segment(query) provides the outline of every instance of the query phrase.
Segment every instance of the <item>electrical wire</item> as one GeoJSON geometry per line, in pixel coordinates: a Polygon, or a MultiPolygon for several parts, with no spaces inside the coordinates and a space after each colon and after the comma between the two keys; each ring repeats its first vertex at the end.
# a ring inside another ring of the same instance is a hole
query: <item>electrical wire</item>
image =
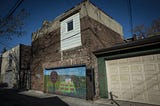
{"type": "Polygon", "coordinates": [[[128,0],[128,5],[129,13],[129,17],[130,21],[128,22],[130,22],[131,34],[133,37],[133,21],[132,8],[132,4],[131,0],[128,0]]]}
{"type": "MultiPolygon", "coordinates": [[[[12,7],[4,18],[6,18],[6,19],[13,15],[13,14],[16,10],[22,3],[24,0],[18,0],[13,7],[12,7]]],[[[8,48],[12,48],[13,47],[9,46],[3,42],[1,41],[0,40],[0,44],[8,48]]],[[[6,24],[2,24],[1,27],[2,27],[6,24]]]]}
{"type": "Polygon", "coordinates": [[[13,15],[13,14],[20,5],[24,0],[18,0],[15,5],[11,8],[5,18],[7,18],[13,15]]]}

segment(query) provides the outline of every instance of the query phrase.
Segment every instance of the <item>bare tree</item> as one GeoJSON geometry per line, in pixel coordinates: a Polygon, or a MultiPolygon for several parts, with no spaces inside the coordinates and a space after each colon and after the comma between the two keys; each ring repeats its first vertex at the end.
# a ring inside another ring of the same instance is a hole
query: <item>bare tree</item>
{"type": "Polygon", "coordinates": [[[141,37],[145,38],[147,34],[146,32],[148,32],[146,30],[148,29],[143,25],[139,25],[137,26],[133,29],[133,33],[139,36],[140,37],[141,37]]]}
{"type": "Polygon", "coordinates": [[[158,35],[160,35],[160,18],[156,18],[158,19],[153,20],[151,25],[148,27],[147,27],[143,25],[139,25],[135,27],[134,26],[133,33],[135,34],[139,37],[143,37],[144,38],[153,36],[158,35]]]}
{"type": "Polygon", "coordinates": [[[23,35],[24,35],[25,31],[22,30],[22,28],[24,24],[24,20],[28,15],[29,17],[29,13],[27,13],[25,9],[21,9],[17,14],[13,15],[13,14],[9,16],[5,17],[0,17],[0,37],[3,37],[1,36],[8,38],[8,39],[12,39],[13,36],[17,36],[19,37],[23,35]]]}
{"type": "Polygon", "coordinates": [[[158,18],[154,20],[153,21],[151,26],[148,30],[149,37],[150,36],[158,35],[159,34],[160,36],[160,18],[158,18]]]}

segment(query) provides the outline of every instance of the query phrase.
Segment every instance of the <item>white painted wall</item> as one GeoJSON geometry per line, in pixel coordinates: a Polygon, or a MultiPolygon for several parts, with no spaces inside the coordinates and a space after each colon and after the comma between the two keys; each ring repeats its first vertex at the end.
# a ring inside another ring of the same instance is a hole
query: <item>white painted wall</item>
{"type": "Polygon", "coordinates": [[[79,13],[77,13],[73,15],[64,20],[60,23],[61,29],[60,27],[61,31],[61,37],[60,35],[61,39],[60,37],[61,43],[61,50],[66,50],[72,48],[77,47],[82,45],[81,40],[80,25],[80,17],[79,13]],[[73,30],[69,31],[67,31],[67,22],[71,21],[72,19],[73,21],[73,30]]]}
{"type": "Polygon", "coordinates": [[[19,66],[19,57],[20,53],[19,51],[20,45],[17,46],[9,50],[2,54],[2,62],[1,67],[1,71],[0,75],[1,73],[1,78],[2,82],[4,82],[8,83],[9,88],[10,87],[14,87],[12,86],[16,83],[15,74],[16,73],[18,72],[19,68],[16,67],[19,66]],[[12,59],[12,64],[10,68],[12,71],[7,72],[9,67],[9,54],[11,54],[13,58],[12,59]]]}

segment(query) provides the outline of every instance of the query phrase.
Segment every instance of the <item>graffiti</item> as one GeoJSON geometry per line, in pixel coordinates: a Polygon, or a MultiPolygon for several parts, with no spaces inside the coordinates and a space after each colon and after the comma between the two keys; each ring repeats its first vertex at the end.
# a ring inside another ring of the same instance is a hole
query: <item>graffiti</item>
{"type": "Polygon", "coordinates": [[[46,92],[59,94],[71,96],[83,98],[86,98],[86,68],[84,67],[75,67],[73,68],[68,68],[58,69],[44,70],[45,82],[44,81],[45,85],[45,88],[46,92]]]}

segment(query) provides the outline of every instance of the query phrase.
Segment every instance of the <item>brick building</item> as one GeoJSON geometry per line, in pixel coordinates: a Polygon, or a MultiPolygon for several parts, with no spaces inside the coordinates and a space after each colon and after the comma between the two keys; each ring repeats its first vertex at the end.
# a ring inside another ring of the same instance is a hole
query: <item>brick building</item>
{"type": "Polygon", "coordinates": [[[20,44],[13,48],[9,50],[8,50],[2,54],[1,72],[1,80],[3,83],[7,83],[9,87],[13,88],[14,87],[22,89],[29,89],[30,87],[30,60],[31,46],[27,46],[27,45],[20,44]]]}
{"type": "MultiPolygon", "coordinates": [[[[2,55],[0,54],[0,73],[1,73],[1,63],[2,63],[2,55]]],[[[1,82],[1,79],[0,79],[0,82],[1,82]]],[[[1,77],[0,77],[1,78],[1,77]]]]}
{"type": "Polygon", "coordinates": [[[67,11],[50,22],[44,21],[42,26],[40,29],[33,33],[32,38],[32,59],[31,66],[32,78],[31,85],[33,90],[36,90],[53,93],[79,97],[91,99],[91,98],[99,96],[99,88],[98,75],[97,60],[92,52],[99,49],[112,46],[118,43],[123,43],[123,35],[122,26],[117,22],[93,4],[87,1],[84,1],[71,9],[67,11]],[[62,87],[67,85],[69,82],[71,86],[75,86],[72,88],[62,87]],[[75,84],[74,79],[78,79],[75,84]],[[82,93],[75,94],[80,91],[82,93]],[[84,82],[86,84],[80,84],[84,82]],[[82,78],[85,77],[85,79],[82,78]],[[79,85],[76,84],[79,83],[79,85]],[[83,96],[77,96],[82,95],[83,96]]]}

